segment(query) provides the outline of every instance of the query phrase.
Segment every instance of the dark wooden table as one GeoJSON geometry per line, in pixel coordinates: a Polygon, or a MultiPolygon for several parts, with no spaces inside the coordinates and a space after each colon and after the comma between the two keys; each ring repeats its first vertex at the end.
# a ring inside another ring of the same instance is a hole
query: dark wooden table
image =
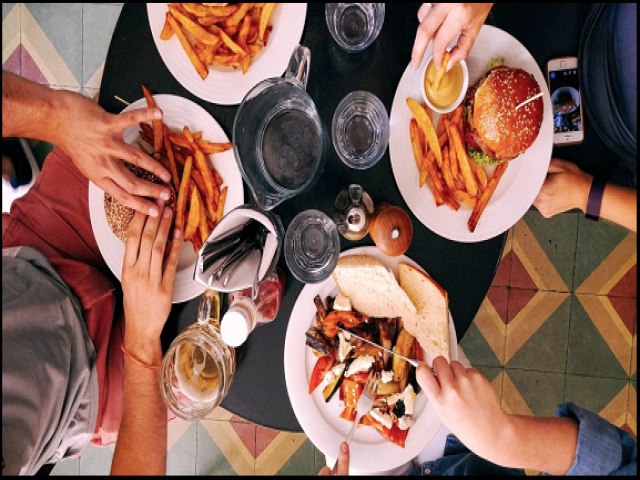
{"type": "MultiPolygon", "coordinates": [[[[330,37],[325,21],[323,4],[309,4],[304,32],[301,43],[311,49],[311,69],[307,90],[315,102],[325,126],[329,129],[335,107],[346,94],[354,90],[368,90],[378,96],[390,112],[396,88],[409,61],[417,24],[416,13],[420,4],[386,4],[385,23],[377,40],[365,52],[350,54],[342,51],[330,37]]],[[[285,383],[283,357],[285,336],[291,310],[303,285],[288,274],[286,292],[281,309],[275,321],[254,331],[238,352],[236,378],[222,405],[232,412],[261,425],[282,430],[301,431],[288,397],[285,383]]],[[[144,4],[125,4],[115,29],[105,65],[100,94],[100,104],[109,112],[118,112],[123,108],[113,95],[132,100],[141,98],[140,84],[145,84],[155,93],[170,93],[190,99],[204,107],[220,124],[230,138],[237,106],[219,106],[204,101],[186,91],[173,77],[164,64],[154,44],[144,4]]],[[[488,290],[495,274],[507,233],[486,241],[470,244],[454,242],[434,234],[411,215],[414,226],[413,244],[406,254],[425,268],[449,293],[449,303],[458,339],[465,334],[488,290]]],[[[549,57],[576,54],[580,31],[589,7],[576,4],[526,4],[517,6],[496,5],[488,21],[517,37],[532,54],[544,72],[549,57]]],[[[388,152],[376,166],[364,171],[347,169],[329,145],[322,177],[312,189],[278,206],[275,210],[286,227],[295,215],[304,209],[316,208],[331,215],[335,195],[349,183],[359,183],[368,191],[376,203],[384,201],[408,209],[399,192],[392,173],[388,152]]],[[[165,347],[178,332],[196,319],[198,298],[175,306],[162,336],[165,347]]],[[[563,148],[565,158],[580,157],[586,152],[605,148],[590,135],[582,146],[563,148]]],[[[342,249],[373,244],[368,237],[359,242],[340,241],[342,249]]],[[[245,185],[245,198],[251,202],[251,195],[245,185]]]]}

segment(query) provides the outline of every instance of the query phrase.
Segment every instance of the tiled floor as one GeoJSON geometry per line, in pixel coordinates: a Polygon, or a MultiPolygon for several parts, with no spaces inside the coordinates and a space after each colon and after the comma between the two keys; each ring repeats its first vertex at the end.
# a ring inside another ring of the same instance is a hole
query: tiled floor
{"type": "MultiPolygon", "coordinates": [[[[500,268],[476,318],[461,343],[470,361],[487,375],[500,395],[504,407],[507,411],[540,415],[553,415],[557,403],[570,400],[595,411],[636,435],[637,429],[637,293],[636,272],[637,256],[636,235],[604,222],[594,223],[573,212],[547,220],[533,210],[511,229],[500,268]]],[[[98,90],[110,38],[122,4],[2,4],[2,67],[56,88],[67,88],[94,97],[98,90]]],[[[277,431],[254,425],[219,408],[210,419],[192,423],[176,420],[170,423],[168,473],[173,474],[316,474],[323,462],[323,457],[304,435],[277,431]]],[[[63,461],[54,468],[53,474],[65,475],[106,474],[110,468],[113,449],[89,447],[79,459],[63,461]]]]}

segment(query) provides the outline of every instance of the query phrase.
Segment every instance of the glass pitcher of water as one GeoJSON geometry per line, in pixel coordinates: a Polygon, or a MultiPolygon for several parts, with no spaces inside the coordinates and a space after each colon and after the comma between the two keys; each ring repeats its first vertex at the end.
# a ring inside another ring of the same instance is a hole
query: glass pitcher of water
{"type": "Polygon", "coordinates": [[[236,113],[233,129],[234,154],[244,179],[250,188],[257,204],[265,210],[270,210],[283,201],[301,192],[311,185],[319,173],[324,151],[325,133],[315,104],[305,89],[309,73],[310,53],[309,48],[299,45],[295,49],[283,77],[266,79],[256,85],[244,98],[236,113]]]}

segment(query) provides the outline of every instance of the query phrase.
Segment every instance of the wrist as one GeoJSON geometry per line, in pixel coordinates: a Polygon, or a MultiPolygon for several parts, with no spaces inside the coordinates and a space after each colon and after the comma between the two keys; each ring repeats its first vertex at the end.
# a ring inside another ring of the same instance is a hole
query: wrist
{"type": "Polygon", "coordinates": [[[142,336],[137,336],[129,332],[125,332],[123,343],[123,347],[136,358],[147,365],[158,365],[162,362],[163,354],[159,336],[155,339],[142,336]]]}

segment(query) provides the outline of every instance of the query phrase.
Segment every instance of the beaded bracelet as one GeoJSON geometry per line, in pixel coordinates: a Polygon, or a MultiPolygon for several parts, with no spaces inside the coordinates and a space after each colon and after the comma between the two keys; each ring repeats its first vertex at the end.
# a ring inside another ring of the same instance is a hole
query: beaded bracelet
{"type": "Polygon", "coordinates": [[[161,365],[150,365],[143,362],[137,358],[135,356],[125,349],[123,342],[121,345],[121,351],[132,361],[136,364],[145,368],[152,369],[159,369],[161,365]]]}

